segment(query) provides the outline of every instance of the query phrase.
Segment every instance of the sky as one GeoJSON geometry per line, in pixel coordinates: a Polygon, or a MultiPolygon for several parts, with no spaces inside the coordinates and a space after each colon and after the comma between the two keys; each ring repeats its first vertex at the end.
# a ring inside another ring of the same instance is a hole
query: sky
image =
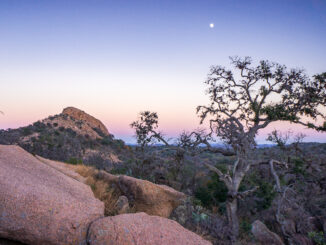
{"type": "MultiPolygon", "coordinates": [[[[115,137],[133,143],[133,132],[129,124],[136,119],[139,112],[145,110],[157,111],[159,117],[161,130],[169,137],[174,137],[184,130],[191,130],[200,126],[195,110],[198,105],[204,105],[208,102],[204,82],[210,67],[216,65],[229,66],[229,56],[251,56],[253,60],[268,59],[295,68],[304,68],[309,75],[326,72],[326,0],[277,0],[273,1],[233,0],[200,0],[195,1],[161,0],[136,1],[84,0],[73,1],[67,0],[0,0],[0,110],[4,112],[0,117],[0,128],[4,129],[20,127],[61,112],[64,107],[73,106],[83,110],[101,120],[115,137]],[[210,23],[214,23],[214,28],[210,28],[210,23]]],[[[295,125],[275,123],[258,135],[258,142],[264,143],[267,133],[274,129],[290,130],[307,134],[307,141],[326,142],[326,134],[314,132],[295,125]]]]}

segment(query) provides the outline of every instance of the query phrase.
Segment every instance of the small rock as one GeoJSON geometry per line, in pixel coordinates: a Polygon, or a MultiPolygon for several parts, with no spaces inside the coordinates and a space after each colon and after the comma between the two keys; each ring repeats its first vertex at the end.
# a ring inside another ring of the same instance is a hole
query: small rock
{"type": "Polygon", "coordinates": [[[114,208],[116,213],[119,214],[128,213],[129,209],[129,202],[127,197],[125,196],[120,196],[117,201],[114,208]]]}

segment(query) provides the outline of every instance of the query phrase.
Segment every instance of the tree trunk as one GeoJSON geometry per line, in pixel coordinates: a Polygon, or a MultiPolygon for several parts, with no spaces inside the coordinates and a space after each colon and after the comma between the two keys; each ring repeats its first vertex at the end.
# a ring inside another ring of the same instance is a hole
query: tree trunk
{"type": "Polygon", "coordinates": [[[237,214],[237,208],[238,203],[237,198],[230,198],[230,200],[227,200],[226,206],[228,221],[231,228],[231,241],[232,243],[236,242],[237,238],[239,234],[239,222],[237,214]]]}

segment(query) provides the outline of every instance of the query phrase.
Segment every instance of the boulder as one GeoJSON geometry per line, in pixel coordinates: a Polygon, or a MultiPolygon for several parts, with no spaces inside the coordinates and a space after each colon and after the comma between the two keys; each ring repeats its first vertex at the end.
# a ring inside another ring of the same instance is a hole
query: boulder
{"type": "Polygon", "coordinates": [[[261,244],[278,245],[284,245],[284,244],[280,237],[276,234],[270,231],[261,221],[257,220],[252,224],[252,232],[257,241],[261,244]]]}
{"type": "Polygon", "coordinates": [[[102,135],[108,136],[110,135],[107,129],[103,123],[99,120],[83,111],[79,109],[72,107],[66,107],[62,112],[63,115],[67,115],[79,121],[82,121],[87,123],[91,128],[95,128],[101,130],[101,132],[104,134],[102,135]]]}
{"type": "Polygon", "coordinates": [[[172,188],[165,185],[158,185],[148,181],[144,180],[137,179],[129,176],[119,175],[121,176],[116,176],[103,171],[100,171],[97,176],[98,178],[102,179],[111,184],[111,186],[115,186],[119,188],[120,192],[128,198],[129,202],[133,207],[136,212],[145,212],[150,215],[155,215],[163,217],[169,217],[172,211],[183,202],[187,195],[177,191],[172,188]]]}
{"type": "Polygon", "coordinates": [[[23,243],[37,245],[86,244],[86,235],[90,222],[104,216],[104,204],[94,197],[90,187],[70,177],[50,166],[45,164],[35,157],[17,146],[9,146],[0,145],[0,237],[18,241],[23,243]]]}
{"type": "Polygon", "coordinates": [[[100,219],[92,223],[89,232],[88,241],[90,245],[166,245],[207,245],[212,244],[198,235],[184,228],[176,222],[168,219],[156,216],[150,216],[144,213],[136,213],[134,214],[123,214],[100,219]]]}
{"type": "Polygon", "coordinates": [[[36,158],[45,164],[70,177],[77,180],[78,181],[84,183],[86,183],[86,178],[77,173],[76,170],[78,166],[57,161],[47,159],[40,156],[35,155],[36,158]]]}

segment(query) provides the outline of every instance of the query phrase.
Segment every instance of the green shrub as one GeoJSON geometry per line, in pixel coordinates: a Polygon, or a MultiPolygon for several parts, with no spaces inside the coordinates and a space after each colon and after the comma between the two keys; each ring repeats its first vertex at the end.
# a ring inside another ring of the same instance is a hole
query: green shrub
{"type": "Polygon", "coordinates": [[[210,179],[207,183],[206,185],[198,187],[195,191],[195,198],[199,200],[200,200],[204,207],[210,208],[213,206],[218,206],[226,201],[227,195],[228,190],[224,183],[220,180],[217,174],[213,174],[210,179]]]}
{"type": "Polygon", "coordinates": [[[314,232],[309,232],[308,234],[309,238],[313,240],[317,245],[326,245],[326,233],[325,235],[322,231],[318,232],[312,231],[314,232]]]}
{"type": "Polygon", "coordinates": [[[104,145],[108,145],[112,144],[112,141],[110,137],[105,137],[101,139],[101,144],[104,145]]]}
{"type": "Polygon", "coordinates": [[[127,175],[128,171],[128,168],[124,167],[123,168],[119,167],[121,168],[115,168],[111,170],[110,171],[111,174],[118,175],[127,175]]]}
{"type": "Polygon", "coordinates": [[[257,172],[252,173],[246,177],[246,180],[242,182],[239,188],[239,191],[244,191],[250,189],[254,186],[258,186],[259,187],[257,191],[255,191],[253,195],[260,198],[256,201],[256,206],[259,211],[266,209],[267,209],[271,206],[272,202],[275,197],[277,193],[274,189],[274,183],[272,182],[267,182],[260,178],[257,172]]]}
{"type": "Polygon", "coordinates": [[[27,127],[23,128],[23,133],[22,131],[23,136],[27,136],[32,134],[33,132],[31,128],[27,127]]]}
{"type": "Polygon", "coordinates": [[[272,202],[276,195],[276,193],[274,189],[273,184],[267,182],[261,181],[260,185],[259,183],[259,188],[256,195],[262,199],[256,203],[258,203],[258,209],[261,210],[267,209],[271,206],[272,202]]]}
{"type": "Polygon", "coordinates": [[[212,205],[213,199],[210,192],[207,187],[200,187],[195,190],[195,198],[198,199],[203,206],[208,207],[212,205]]]}
{"type": "Polygon", "coordinates": [[[240,228],[242,233],[249,234],[251,232],[252,226],[250,222],[246,220],[242,220],[240,223],[240,228]]]}
{"type": "Polygon", "coordinates": [[[65,161],[70,164],[77,165],[78,164],[82,164],[82,159],[74,158],[76,157],[71,157],[71,159],[70,157],[68,161],[65,161]]]}
{"type": "Polygon", "coordinates": [[[293,172],[297,174],[307,175],[306,174],[306,173],[304,169],[304,161],[302,159],[296,158],[294,159],[293,160],[294,165],[293,170],[293,172]]]}

